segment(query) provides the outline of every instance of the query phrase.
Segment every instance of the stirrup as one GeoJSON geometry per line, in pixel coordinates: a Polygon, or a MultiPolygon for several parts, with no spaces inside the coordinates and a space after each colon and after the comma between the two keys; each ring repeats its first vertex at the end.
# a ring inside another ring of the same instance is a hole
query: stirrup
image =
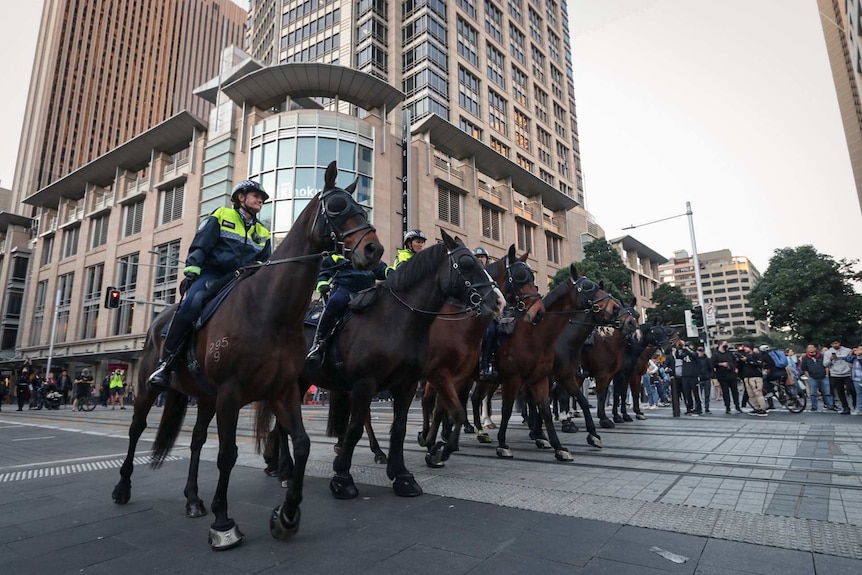
{"type": "Polygon", "coordinates": [[[149,386],[158,388],[167,389],[170,387],[170,378],[171,372],[167,361],[163,361],[149,377],[147,381],[149,386]]]}

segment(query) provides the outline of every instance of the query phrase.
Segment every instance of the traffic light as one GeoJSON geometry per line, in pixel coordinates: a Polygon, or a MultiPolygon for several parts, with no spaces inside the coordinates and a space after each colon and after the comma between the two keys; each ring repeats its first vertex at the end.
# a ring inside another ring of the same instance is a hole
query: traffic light
{"type": "Polygon", "coordinates": [[[104,307],[109,308],[117,308],[120,306],[121,296],[121,291],[114,287],[108,287],[106,290],[104,305],[104,307]]]}
{"type": "Polygon", "coordinates": [[[704,326],[704,321],[703,310],[701,305],[694,305],[691,310],[693,322],[694,322],[696,326],[700,328],[704,326]]]}

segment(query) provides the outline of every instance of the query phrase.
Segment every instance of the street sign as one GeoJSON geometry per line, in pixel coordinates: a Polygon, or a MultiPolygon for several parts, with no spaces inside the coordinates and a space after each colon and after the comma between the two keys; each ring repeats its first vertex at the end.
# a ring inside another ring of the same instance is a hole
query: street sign
{"type": "Polygon", "coordinates": [[[714,304],[710,303],[705,306],[705,318],[706,326],[717,326],[716,313],[716,309],[714,304]]]}
{"type": "Polygon", "coordinates": [[[687,332],[687,336],[693,338],[698,336],[698,326],[694,323],[691,310],[684,310],[686,331],[687,332]]]}

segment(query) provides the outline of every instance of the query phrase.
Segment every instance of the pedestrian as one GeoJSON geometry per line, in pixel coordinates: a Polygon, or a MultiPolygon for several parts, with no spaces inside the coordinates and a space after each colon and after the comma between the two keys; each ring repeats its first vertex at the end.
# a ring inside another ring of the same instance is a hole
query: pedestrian
{"type": "Polygon", "coordinates": [[[17,384],[16,387],[16,394],[18,407],[17,411],[23,411],[23,405],[29,400],[29,393],[30,371],[33,369],[29,359],[27,359],[19,371],[17,384]]]}
{"type": "Polygon", "coordinates": [[[818,352],[818,346],[814,344],[807,344],[806,353],[801,360],[799,366],[800,377],[806,377],[809,388],[809,393],[811,400],[811,411],[818,411],[818,406],[817,395],[819,390],[822,397],[824,408],[826,410],[836,411],[837,407],[834,404],[834,399],[831,393],[831,387],[827,375],[827,371],[823,362],[823,358],[822,354],[818,352]]]}
{"type": "Polygon", "coordinates": [[[123,396],[124,388],[123,371],[118,369],[113,371],[111,377],[109,384],[110,400],[111,404],[111,408],[113,411],[118,403],[121,409],[127,409],[123,404],[123,396]]]}
{"type": "Polygon", "coordinates": [[[658,404],[658,394],[657,387],[659,366],[650,358],[646,371],[642,377],[642,386],[646,393],[647,397],[648,409],[655,409],[658,404]]]}
{"type": "Polygon", "coordinates": [[[737,365],[740,377],[744,382],[749,398],[749,403],[753,409],[748,414],[763,417],[767,416],[765,400],[763,396],[763,361],[759,351],[754,351],[752,343],[742,343],[742,350],[737,359],[737,365]]]}
{"type": "Polygon", "coordinates": [[[856,393],[856,410],[854,411],[854,415],[862,415],[862,345],[854,347],[852,355],[846,357],[845,360],[851,365],[851,378],[853,382],[856,393]]]}
{"type": "Polygon", "coordinates": [[[823,355],[823,363],[826,368],[833,394],[837,395],[843,406],[841,413],[846,415],[851,413],[851,406],[855,407],[857,397],[856,392],[851,380],[851,371],[850,364],[844,359],[851,355],[851,350],[841,345],[841,341],[837,338],[832,341],[830,349],[823,355]]]}
{"type": "Polygon", "coordinates": [[[0,411],[2,411],[2,405],[6,398],[10,392],[10,378],[6,375],[0,383],[0,411]]]}
{"type": "Polygon", "coordinates": [[[91,393],[91,386],[94,380],[93,376],[88,368],[83,368],[80,374],[75,377],[74,384],[74,398],[72,406],[73,411],[84,411],[82,403],[91,393]]]}
{"type": "Polygon", "coordinates": [[[676,360],[681,363],[680,370],[681,374],[683,398],[686,406],[686,410],[685,415],[694,416],[703,415],[702,406],[698,388],[699,378],[699,367],[697,361],[697,356],[693,343],[685,343],[680,340],[674,353],[676,360]]]}
{"type": "Polygon", "coordinates": [[[712,359],[715,367],[716,377],[720,387],[722,396],[726,410],[726,414],[731,414],[731,400],[736,413],[742,413],[740,408],[739,397],[737,367],[734,355],[730,349],[727,340],[722,340],[712,359]]]}
{"type": "Polygon", "coordinates": [[[101,406],[107,408],[110,397],[110,383],[112,375],[109,372],[104,378],[101,383],[99,393],[99,399],[101,406]]]}
{"type": "Polygon", "coordinates": [[[697,349],[697,355],[698,373],[699,381],[698,385],[703,398],[703,409],[705,414],[710,414],[710,398],[712,385],[711,382],[714,375],[714,370],[712,361],[705,353],[705,348],[700,345],[697,349]]]}
{"type": "Polygon", "coordinates": [[[69,396],[73,386],[73,382],[66,369],[63,369],[61,373],[60,377],[57,382],[57,386],[62,395],[63,399],[63,406],[65,407],[68,403],[69,396]]]}

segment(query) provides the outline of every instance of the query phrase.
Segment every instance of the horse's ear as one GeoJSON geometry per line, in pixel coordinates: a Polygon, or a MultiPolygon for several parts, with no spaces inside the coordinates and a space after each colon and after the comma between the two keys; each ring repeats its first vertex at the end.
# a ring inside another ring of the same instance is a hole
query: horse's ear
{"type": "Polygon", "coordinates": [[[328,190],[334,188],[337,176],[337,165],[336,161],[332,161],[327,167],[325,174],[325,180],[324,190],[328,190]]]}
{"type": "Polygon", "coordinates": [[[603,280],[599,282],[599,288],[604,290],[605,288],[604,282],[603,280]]]}
{"type": "Polygon", "coordinates": [[[575,263],[571,263],[569,268],[570,274],[573,279],[576,279],[579,275],[574,264],[575,263]]]}
{"type": "Polygon", "coordinates": [[[355,192],[358,181],[357,177],[352,183],[345,188],[345,191],[351,194],[355,192]]]}
{"type": "Polygon", "coordinates": [[[637,298],[634,296],[633,295],[630,306],[634,308],[636,306],[637,302],[637,298]]]}
{"type": "Polygon", "coordinates": [[[507,253],[508,261],[512,262],[516,260],[516,249],[514,244],[511,244],[509,249],[507,253]]]}
{"type": "Polygon", "coordinates": [[[457,245],[456,239],[452,238],[445,230],[441,228],[441,236],[445,245],[446,245],[449,250],[456,248],[458,244],[457,245]]]}

